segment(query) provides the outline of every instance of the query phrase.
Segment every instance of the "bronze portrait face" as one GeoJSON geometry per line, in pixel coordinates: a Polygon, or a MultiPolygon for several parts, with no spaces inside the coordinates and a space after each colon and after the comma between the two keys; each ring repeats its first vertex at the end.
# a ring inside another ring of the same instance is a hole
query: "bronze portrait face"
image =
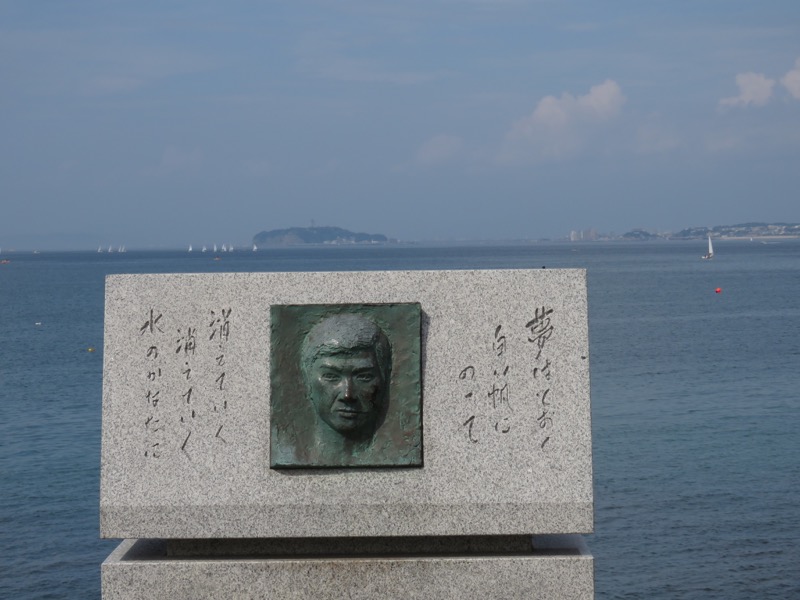
{"type": "Polygon", "coordinates": [[[421,466],[420,310],[417,304],[392,305],[296,305],[272,307],[271,398],[272,415],[271,464],[273,468],[293,468],[319,466],[421,466]],[[395,360],[401,369],[400,374],[395,367],[395,360]]]}
{"type": "Polygon", "coordinates": [[[352,314],[340,314],[327,318],[316,325],[305,338],[301,351],[301,366],[310,401],[321,421],[340,435],[354,439],[363,439],[374,434],[388,399],[386,393],[391,371],[391,349],[387,337],[375,323],[364,317],[352,314]]]}
{"type": "Polygon", "coordinates": [[[338,433],[346,437],[361,437],[374,432],[378,414],[383,398],[383,384],[373,352],[363,351],[351,356],[337,355],[319,358],[313,364],[310,375],[310,399],[322,421],[338,433]]]}

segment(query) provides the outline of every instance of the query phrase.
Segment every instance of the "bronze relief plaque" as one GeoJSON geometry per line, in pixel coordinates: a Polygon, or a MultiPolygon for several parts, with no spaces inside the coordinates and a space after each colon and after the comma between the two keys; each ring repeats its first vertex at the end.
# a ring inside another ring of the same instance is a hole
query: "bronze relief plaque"
{"type": "Polygon", "coordinates": [[[379,467],[422,467],[421,312],[419,303],[390,304],[272,305],[271,310],[271,348],[270,367],[271,435],[270,464],[272,468],[379,467]]]}

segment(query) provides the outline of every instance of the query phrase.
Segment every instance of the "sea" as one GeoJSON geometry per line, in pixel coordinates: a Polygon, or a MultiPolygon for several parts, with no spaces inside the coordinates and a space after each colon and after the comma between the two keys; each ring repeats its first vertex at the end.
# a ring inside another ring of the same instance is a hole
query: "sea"
{"type": "Polygon", "coordinates": [[[707,242],[645,242],[442,244],[307,247],[226,252],[216,261],[211,253],[168,251],[7,253],[0,260],[0,305],[0,599],[100,598],[99,566],[118,542],[98,538],[104,282],[107,274],[124,273],[546,268],[586,268],[588,277],[595,509],[595,533],[586,537],[594,558],[597,599],[800,599],[800,240],[775,240],[719,240],[714,260],[700,260],[707,242]]]}

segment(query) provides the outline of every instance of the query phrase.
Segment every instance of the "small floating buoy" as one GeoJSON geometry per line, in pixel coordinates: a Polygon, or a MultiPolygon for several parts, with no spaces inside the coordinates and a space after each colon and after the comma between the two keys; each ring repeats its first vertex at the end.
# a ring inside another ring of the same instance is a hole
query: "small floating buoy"
{"type": "Polygon", "coordinates": [[[35,326],[41,326],[42,323],[40,322],[35,322],[35,326]]]}
{"type": "Polygon", "coordinates": [[[718,286],[715,290],[715,293],[720,294],[722,291],[723,290],[719,287],[718,286]]]}
{"type": "Polygon", "coordinates": [[[93,347],[89,347],[88,349],[87,347],[87,352],[91,352],[89,353],[95,352],[95,348],[93,347]]]}

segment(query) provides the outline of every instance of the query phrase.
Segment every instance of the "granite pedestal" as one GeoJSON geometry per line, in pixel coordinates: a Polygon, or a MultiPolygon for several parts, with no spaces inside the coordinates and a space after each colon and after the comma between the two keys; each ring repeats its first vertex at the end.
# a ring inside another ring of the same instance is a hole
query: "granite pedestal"
{"type": "Polygon", "coordinates": [[[101,536],[112,538],[171,540],[168,544],[126,541],[103,565],[103,593],[106,598],[194,597],[401,597],[511,597],[592,598],[592,559],[580,542],[568,536],[570,551],[520,549],[519,535],[591,533],[593,517],[587,311],[584,270],[500,270],[166,275],[120,275],[107,278],[106,299],[101,490],[101,536]],[[270,308],[277,305],[342,304],[419,303],[421,311],[422,466],[402,468],[350,468],[285,470],[270,468],[270,308]],[[338,553],[319,542],[356,539],[358,544],[338,553]],[[510,545],[500,550],[478,544],[480,538],[510,545]],[[312,555],[298,553],[302,547],[319,549],[312,555]],[[212,548],[228,548],[222,556],[212,548]]]}
{"type": "Polygon", "coordinates": [[[213,551],[204,556],[195,544],[187,556],[170,554],[168,542],[160,540],[125,540],[102,565],[103,597],[110,600],[200,600],[224,598],[312,598],[336,600],[346,598],[370,600],[381,599],[440,599],[491,598],[537,600],[566,599],[583,600],[593,598],[593,562],[580,536],[561,536],[557,539],[535,538],[533,548],[529,537],[522,549],[516,539],[493,544],[475,543],[473,550],[465,549],[469,542],[455,539],[445,541],[421,539],[400,543],[398,551],[388,552],[391,544],[352,540],[345,553],[335,552],[342,549],[322,543],[317,551],[301,543],[302,552],[296,555],[286,548],[275,554],[252,554],[253,543],[244,542],[245,554],[239,555],[232,544],[228,546],[229,555],[219,557],[213,551]]]}

